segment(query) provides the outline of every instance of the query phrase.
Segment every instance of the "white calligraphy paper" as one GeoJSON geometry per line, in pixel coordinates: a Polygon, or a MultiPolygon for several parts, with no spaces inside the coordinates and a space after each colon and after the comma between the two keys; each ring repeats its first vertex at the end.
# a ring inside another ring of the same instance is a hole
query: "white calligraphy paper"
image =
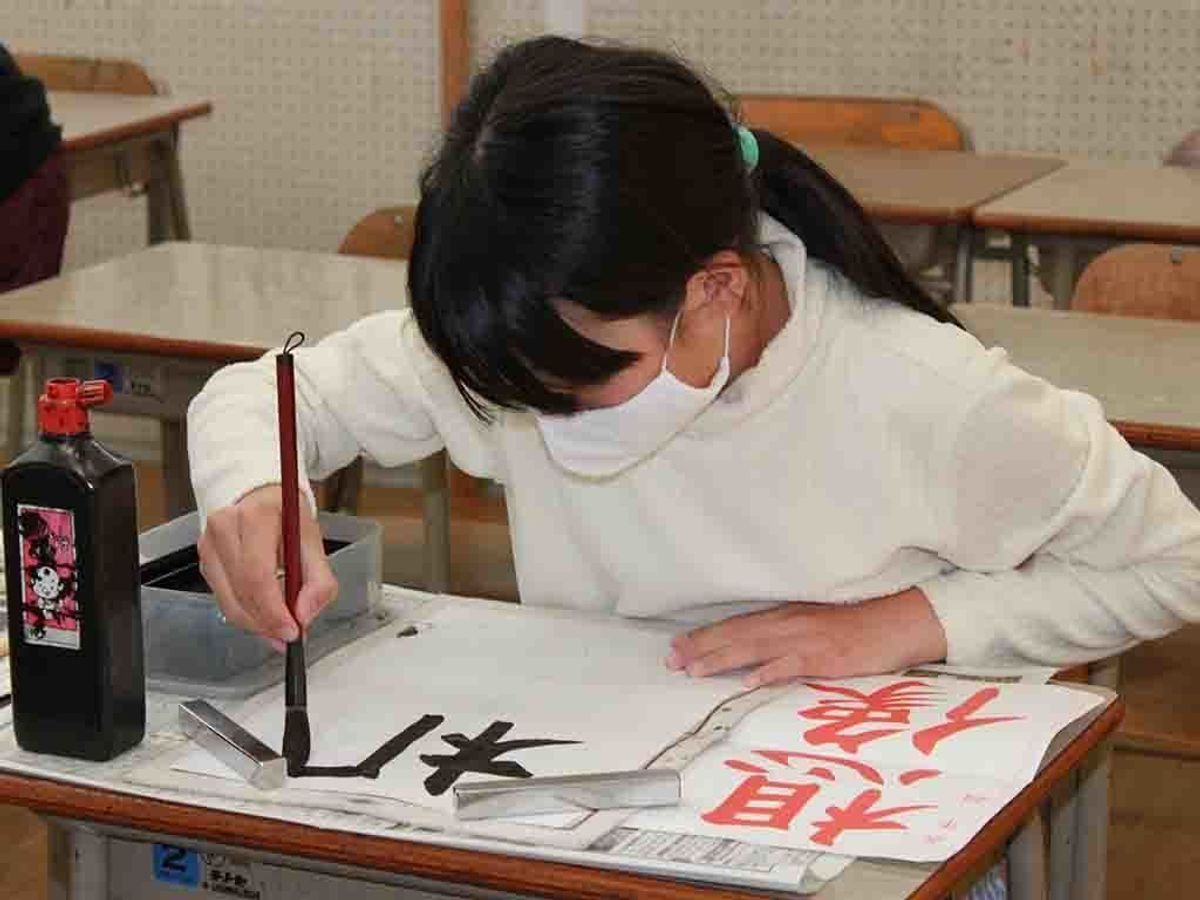
{"type": "MultiPolygon", "coordinates": [[[[368,758],[386,742],[408,733],[399,750],[373,777],[310,777],[289,782],[305,789],[376,795],[446,811],[452,810],[452,785],[472,780],[527,774],[541,776],[636,769],[649,764],[662,750],[698,726],[724,698],[742,692],[736,678],[695,679],[667,670],[663,662],[673,630],[570,612],[524,608],[482,601],[442,606],[413,628],[390,627],[316,664],[309,673],[308,705],[313,734],[311,764],[318,766],[354,765],[368,758]]],[[[284,706],[276,689],[249,703],[236,717],[240,724],[273,748],[281,745],[284,706]]],[[[173,765],[176,770],[232,778],[238,777],[210,755],[197,750],[173,765]]]]}

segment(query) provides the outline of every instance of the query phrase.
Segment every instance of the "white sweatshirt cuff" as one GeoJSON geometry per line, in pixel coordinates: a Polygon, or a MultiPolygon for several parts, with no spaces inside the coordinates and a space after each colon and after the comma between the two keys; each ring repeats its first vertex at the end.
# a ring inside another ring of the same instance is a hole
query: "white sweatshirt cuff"
{"type": "MultiPolygon", "coordinates": [[[[236,469],[228,475],[211,481],[206,485],[200,505],[201,527],[209,514],[236,503],[250,492],[266,485],[280,484],[280,474],[278,465],[265,464],[259,467],[247,466],[236,469]]],[[[318,510],[316,499],[308,479],[303,477],[299,479],[300,494],[306,499],[310,510],[315,516],[318,510]]]]}
{"type": "Polygon", "coordinates": [[[917,584],[928,600],[944,631],[947,645],[947,664],[977,666],[1012,664],[1016,661],[1003,654],[996,645],[999,624],[995,621],[996,607],[990,595],[995,586],[986,574],[962,570],[954,570],[917,584]]]}

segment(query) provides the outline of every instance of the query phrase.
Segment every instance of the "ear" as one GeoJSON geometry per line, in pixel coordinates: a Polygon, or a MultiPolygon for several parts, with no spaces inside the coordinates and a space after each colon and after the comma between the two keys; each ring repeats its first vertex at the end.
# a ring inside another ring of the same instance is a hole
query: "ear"
{"type": "Polygon", "coordinates": [[[722,250],[710,257],[701,268],[688,279],[683,306],[685,314],[701,313],[705,315],[719,315],[720,319],[729,316],[744,302],[750,278],[745,261],[734,250],[722,250]]]}

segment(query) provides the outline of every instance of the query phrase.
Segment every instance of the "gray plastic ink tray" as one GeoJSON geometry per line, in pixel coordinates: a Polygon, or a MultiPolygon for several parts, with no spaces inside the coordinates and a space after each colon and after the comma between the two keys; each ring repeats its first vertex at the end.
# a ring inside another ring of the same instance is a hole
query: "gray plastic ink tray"
{"type": "MultiPolygon", "coordinates": [[[[142,610],[148,688],[164,692],[223,698],[245,697],[282,680],[285,659],[270,648],[265,641],[225,622],[199,567],[197,546],[200,530],[198,513],[191,513],[143,533],[139,538],[142,610]]],[[[330,564],[339,585],[338,599],[323,611],[308,632],[305,654],[310,665],[322,656],[384,624],[390,618],[378,602],[381,580],[381,527],[375,521],[322,512],[319,520],[330,564]]]]}

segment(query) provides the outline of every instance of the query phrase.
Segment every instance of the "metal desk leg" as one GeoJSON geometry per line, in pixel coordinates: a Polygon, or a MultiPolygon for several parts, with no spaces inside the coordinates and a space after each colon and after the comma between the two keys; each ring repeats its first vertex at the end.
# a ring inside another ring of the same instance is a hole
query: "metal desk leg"
{"type": "Polygon", "coordinates": [[[1074,900],[1076,887],[1074,876],[1076,845],[1081,836],[1078,812],[1078,774],[1073,772],[1055,792],[1051,799],[1049,818],[1050,834],[1049,867],[1049,900],[1074,900]]]}
{"type": "Polygon", "coordinates": [[[439,452],[421,461],[420,466],[423,495],[423,508],[425,551],[425,577],[427,590],[436,593],[443,593],[449,590],[449,567],[450,547],[449,524],[449,494],[447,484],[447,458],[445,452],[439,452]]]}
{"type": "Polygon", "coordinates": [[[94,900],[108,897],[108,856],[107,837],[77,823],[68,824],[46,819],[48,828],[49,856],[48,900],[94,900]]]}
{"type": "Polygon", "coordinates": [[[191,484],[187,448],[186,423],[179,420],[165,419],[160,422],[160,435],[163,464],[164,491],[166,502],[166,513],[169,520],[197,508],[191,484]]]}
{"type": "Polygon", "coordinates": [[[174,239],[182,241],[192,240],[191,230],[178,151],[180,140],[178,126],[173,131],[164,156],[165,173],[170,200],[171,222],[174,239]]]}
{"type": "Polygon", "coordinates": [[[147,221],[147,243],[153,245],[171,239],[171,201],[167,179],[165,159],[156,144],[152,151],[154,162],[151,176],[145,186],[147,221]]]}
{"type": "Polygon", "coordinates": [[[954,302],[970,302],[973,294],[973,269],[974,229],[968,224],[959,225],[957,237],[952,290],[952,298],[954,302]]]}
{"type": "Polygon", "coordinates": [[[1114,656],[1092,662],[1088,668],[1088,683],[1107,688],[1114,691],[1118,689],[1120,673],[1120,656],[1114,656]]]}
{"type": "Polygon", "coordinates": [[[1073,295],[1075,280],[1075,271],[1076,249],[1074,244],[1070,239],[1062,238],[1053,243],[1053,268],[1051,285],[1054,304],[1054,309],[1068,309],[1073,295]]]}
{"type": "Polygon", "coordinates": [[[1008,880],[1010,900],[1047,900],[1046,824],[1042,810],[1038,809],[1014,836],[1008,847],[1008,880]]]}
{"type": "Polygon", "coordinates": [[[178,135],[177,131],[155,143],[152,151],[154,160],[153,175],[146,186],[148,225],[148,243],[154,244],[167,240],[191,240],[191,233],[181,170],[178,155],[178,135]]]}
{"type": "Polygon", "coordinates": [[[1109,826],[1109,801],[1112,755],[1112,739],[1099,745],[1080,770],[1077,806],[1077,836],[1074,849],[1075,858],[1072,896],[1074,900],[1104,900],[1106,894],[1107,842],[1109,826]]]}
{"type": "Polygon", "coordinates": [[[1010,237],[1012,254],[1011,261],[1012,295],[1014,306],[1023,307],[1030,307],[1030,240],[1027,234],[1012,233],[1010,237]]]}

